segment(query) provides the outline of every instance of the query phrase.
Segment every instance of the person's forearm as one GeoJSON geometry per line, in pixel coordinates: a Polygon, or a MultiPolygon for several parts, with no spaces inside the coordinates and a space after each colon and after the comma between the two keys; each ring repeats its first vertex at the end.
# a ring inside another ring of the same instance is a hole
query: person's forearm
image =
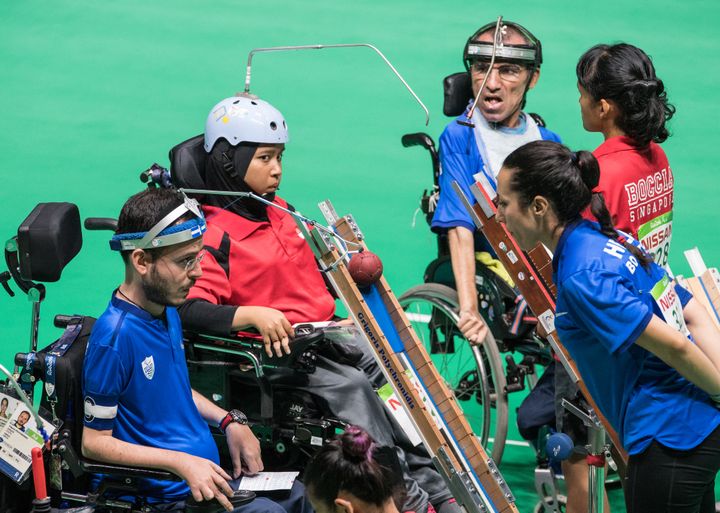
{"type": "Polygon", "coordinates": [[[220,407],[198,392],[192,389],[192,394],[194,402],[203,419],[210,425],[216,427],[220,421],[224,418],[227,413],[227,411],[220,407]]]}
{"type": "Polygon", "coordinates": [[[101,432],[87,428],[83,431],[82,452],[85,457],[102,462],[135,467],[162,469],[177,474],[179,473],[177,465],[181,453],[170,450],[144,446],[123,441],[113,437],[111,431],[101,432]]]}
{"type": "Polygon", "coordinates": [[[693,298],[688,302],[683,311],[687,326],[693,337],[697,346],[710,360],[718,371],[720,371],[720,332],[710,317],[709,313],[705,309],[697,300],[693,298]]]}
{"type": "Polygon", "coordinates": [[[201,333],[214,334],[221,336],[229,336],[233,330],[231,325],[236,307],[225,305],[216,305],[202,299],[191,299],[182,304],[178,309],[184,329],[201,333]]]}
{"type": "Polygon", "coordinates": [[[646,349],[657,356],[667,364],[675,369],[685,378],[709,394],[715,396],[720,394],[720,373],[707,356],[694,344],[689,339],[654,315],[649,324],[635,343],[646,349]]]}
{"type": "Polygon", "coordinates": [[[252,306],[238,306],[235,311],[232,322],[232,331],[241,331],[250,328],[255,328],[256,318],[255,320],[256,308],[252,306]]]}
{"type": "Polygon", "coordinates": [[[475,282],[475,274],[476,268],[474,248],[474,236],[473,232],[464,227],[456,227],[448,230],[448,238],[453,274],[455,279],[459,302],[460,311],[477,311],[478,306],[477,301],[477,292],[475,282]]]}

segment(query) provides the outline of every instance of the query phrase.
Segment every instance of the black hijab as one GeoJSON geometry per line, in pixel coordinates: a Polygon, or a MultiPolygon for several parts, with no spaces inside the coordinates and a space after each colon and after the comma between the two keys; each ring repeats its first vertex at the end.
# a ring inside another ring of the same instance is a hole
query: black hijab
{"type": "MultiPolygon", "coordinates": [[[[205,173],[205,180],[207,188],[213,190],[244,192],[254,192],[244,180],[247,170],[259,144],[243,142],[233,147],[225,139],[219,139],[213,148],[209,156],[205,173]]],[[[266,205],[252,198],[212,195],[207,195],[204,199],[205,204],[225,209],[252,221],[259,222],[268,221],[266,205]]],[[[275,192],[262,196],[269,201],[274,201],[275,192]]]]}

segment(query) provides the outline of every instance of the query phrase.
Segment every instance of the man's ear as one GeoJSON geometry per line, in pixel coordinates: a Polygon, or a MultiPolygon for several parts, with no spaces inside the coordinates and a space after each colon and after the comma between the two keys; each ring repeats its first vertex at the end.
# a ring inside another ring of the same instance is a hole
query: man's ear
{"type": "Polygon", "coordinates": [[[536,85],[539,79],[540,74],[540,70],[539,68],[534,71],[532,76],[528,84],[528,90],[534,88],[536,85]]]}
{"type": "Polygon", "coordinates": [[[149,269],[148,264],[152,262],[150,255],[141,249],[134,249],[130,255],[129,261],[132,266],[139,275],[144,276],[149,273],[149,269]]]}
{"type": "Polygon", "coordinates": [[[334,500],[335,508],[336,513],[354,513],[354,508],[352,504],[349,500],[339,497],[334,500]]]}

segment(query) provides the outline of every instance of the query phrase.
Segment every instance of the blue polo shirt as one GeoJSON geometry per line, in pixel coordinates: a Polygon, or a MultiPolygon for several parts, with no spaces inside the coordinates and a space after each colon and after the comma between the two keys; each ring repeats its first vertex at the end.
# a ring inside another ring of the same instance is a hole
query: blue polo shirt
{"type": "MultiPolygon", "coordinates": [[[[164,319],[155,318],[148,312],[118,298],[113,294],[110,304],[94,325],[85,356],[83,378],[83,392],[85,400],[85,426],[98,430],[112,430],[113,437],[133,444],[182,452],[219,462],[219,454],[206,422],[201,416],[193,400],[183,346],[180,320],[175,308],[166,307],[164,319]]],[[[183,482],[144,480],[137,489],[140,495],[161,501],[183,500],[189,493],[189,487],[183,482]]]]}
{"type": "MultiPolygon", "coordinates": [[[[697,447],[720,423],[720,411],[707,395],[658,358],[635,343],[655,314],[663,320],[663,312],[651,292],[666,276],[665,271],[654,263],[647,269],[641,266],[627,249],[599,232],[597,224],[585,220],[565,227],[553,257],[554,280],[558,288],[555,325],[560,339],[576,362],[580,373],[597,405],[618,433],[627,452],[632,455],[640,453],[654,440],[672,449],[687,450],[697,447]]],[[[684,289],[676,285],[670,296],[684,307],[692,296],[684,289]]]]}
{"type": "MultiPolygon", "coordinates": [[[[480,172],[484,172],[485,166],[479,150],[473,129],[457,123],[457,120],[466,120],[466,113],[448,124],[439,139],[441,173],[439,178],[440,194],[431,225],[433,231],[438,232],[458,226],[462,226],[474,232],[476,228],[469,214],[452,186],[453,181],[457,181],[472,205],[476,202],[474,196],[471,192],[470,186],[475,183],[474,175],[480,172]]],[[[561,142],[557,134],[545,128],[538,126],[542,140],[561,142]]],[[[510,139],[519,132],[525,130],[525,125],[521,123],[518,128],[500,128],[510,139]]]]}

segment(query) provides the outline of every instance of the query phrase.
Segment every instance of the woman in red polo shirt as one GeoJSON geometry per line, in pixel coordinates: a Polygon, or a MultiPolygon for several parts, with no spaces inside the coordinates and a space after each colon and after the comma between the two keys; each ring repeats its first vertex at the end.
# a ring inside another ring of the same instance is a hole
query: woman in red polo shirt
{"type": "Polygon", "coordinates": [[[659,145],[669,137],[666,122],[673,116],[675,109],[668,101],[662,80],[657,77],[651,60],[642,50],[629,44],[622,43],[613,45],[596,45],[582,55],[576,69],[583,126],[588,131],[602,133],[605,140],[593,153],[600,165],[600,182],[595,191],[603,194],[616,227],[638,239],[653,256],[656,263],[667,268],[672,227],[673,177],[666,155],[659,145]]]}
{"type": "MultiPolygon", "coordinates": [[[[202,273],[188,293],[188,300],[179,310],[183,326],[200,332],[227,335],[249,327],[255,327],[262,335],[268,354],[288,352],[294,324],[335,320],[335,299],[328,290],[313,253],[290,214],[249,197],[207,195],[202,201],[208,228],[204,236],[206,255],[201,264],[202,273]]],[[[407,492],[403,511],[457,513],[459,509],[442,478],[435,469],[424,447],[413,447],[390,417],[374,389],[383,385],[385,380],[367,344],[350,322],[345,329],[325,333],[325,339],[336,351],[318,353],[314,372],[308,374],[286,369],[267,369],[274,383],[309,392],[325,414],[362,427],[382,446],[403,448],[403,470],[407,492]]],[[[204,140],[207,162],[202,174],[206,189],[220,191],[251,192],[284,209],[293,208],[277,195],[283,172],[282,159],[289,132],[283,115],[269,103],[247,94],[224,99],[213,107],[207,119],[204,140]]]]}

